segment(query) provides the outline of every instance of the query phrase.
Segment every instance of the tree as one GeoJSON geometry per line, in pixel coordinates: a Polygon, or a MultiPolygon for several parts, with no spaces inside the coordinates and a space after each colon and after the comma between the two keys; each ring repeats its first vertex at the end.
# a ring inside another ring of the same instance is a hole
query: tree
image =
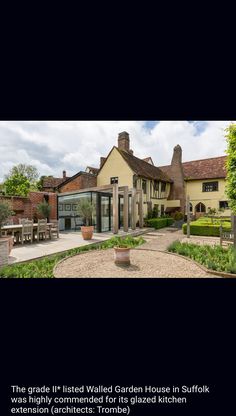
{"type": "Polygon", "coordinates": [[[236,124],[232,123],[226,130],[227,148],[227,153],[228,157],[227,160],[227,164],[226,193],[229,199],[229,205],[232,211],[232,226],[234,237],[234,246],[236,250],[236,124]]]}
{"type": "Polygon", "coordinates": [[[32,165],[20,164],[13,166],[8,175],[6,175],[6,177],[7,179],[12,176],[18,175],[22,175],[26,177],[29,181],[31,185],[35,185],[35,184],[39,177],[39,174],[36,167],[32,165]]]}
{"type": "Polygon", "coordinates": [[[10,176],[4,183],[6,195],[15,196],[19,196],[26,197],[28,194],[30,190],[30,183],[29,181],[24,175],[20,174],[17,174],[10,176]]]}
{"type": "Polygon", "coordinates": [[[227,156],[228,154],[227,162],[226,193],[229,199],[229,205],[234,215],[236,215],[236,124],[232,124],[226,129],[227,135],[226,133],[227,147],[227,156]]]}
{"type": "Polygon", "coordinates": [[[37,210],[39,214],[41,214],[45,219],[47,218],[48,220],[51,212],[51,207],[44,199],[44,201],[38,204],[37,206],[37,210]]]}

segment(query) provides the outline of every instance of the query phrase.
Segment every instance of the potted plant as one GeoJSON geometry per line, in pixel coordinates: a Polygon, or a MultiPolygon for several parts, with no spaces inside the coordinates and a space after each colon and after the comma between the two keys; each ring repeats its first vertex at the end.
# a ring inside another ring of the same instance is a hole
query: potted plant
{"type": "Polygon", "coordinates": [[[122,266],[129,266],[130,264],[130,252],[131,248],[129,244],[124,242],[121,241],[123,240],[119,240],[117,244],[114,248],[114,258],[115,264],[122,266]]]}
{"type": "Polygon", "coordinates": [[[37,206],[37,210],[40,215],[49,222],[49,219],[51,211],[51,207],[45,200],[44,198],[44,201],[38,204],[37,206]]]}
{"type": "Polygon", "coordinates": [[[2,241],[5,240],[7,241],[8,245],[8,251],[9,255],[13,246],[13,237],[11,236],[2,236],[2,227],[7,220],[10,216],[14,215],[14,213],[8,203],[4,202],[0,202],[0,237],[2,241]]]}
{"type": "Polygon", "coordinates": [[[82,234],[84,240],[91,240],[93,236],[94,228],[92,225],[92,217],[94,213],[95,209],[95,204],[85,197],[78,202],[77,207],[77,211],[79,215],[79,216],[83,217],[84,221],[86,225],[85,226],[81,226],[81,230],[82,234]]]}

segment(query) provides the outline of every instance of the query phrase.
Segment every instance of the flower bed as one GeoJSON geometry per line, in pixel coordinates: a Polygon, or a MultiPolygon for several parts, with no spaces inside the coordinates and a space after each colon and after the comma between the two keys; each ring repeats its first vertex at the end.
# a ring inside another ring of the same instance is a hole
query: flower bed
{"type": "Polygon", "coordinates": [[[236,252],[233,247],[229,247],[226,249],[219,246],[202,245],[198,245],[190,243],[182,243],[178,241],[174,241],[168,248],[168,251],[182,255],[190,258],[201,264],[211,270],[229,273],[236,274],[236,252]]]}

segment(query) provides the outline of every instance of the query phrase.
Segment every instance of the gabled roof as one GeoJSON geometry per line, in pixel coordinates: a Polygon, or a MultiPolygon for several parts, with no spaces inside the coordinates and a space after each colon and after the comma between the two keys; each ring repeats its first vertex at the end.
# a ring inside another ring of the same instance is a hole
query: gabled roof
{"type": "Polygon", "coordinates": [[[139,176],[149,179],[160,180],[167,182],[172,182],[168,175],[166,174],[160,169],[143,160],[136,157],[130,153],[122,149],[115,147],[119,152],[124,159],[132,170],[139,176]]]}
{"type": "Polygon", "coordinates": [[[59,178],[49,177],[45,177],[43,181],[43,188],[55,188],[70,178],[66,177],[68,178],[59,178]]]}
{"type": "Polygon", "coordinates": [[[80,171],[74,175],[73,176],[69,178],[65,181],[63,183],[59,184],[57,188],[59,189],[62,185],[63,186],[68,183],[72,181],[78,177],[78,176],[83,175],[89,175],[90,177],[93,176],[97,176],[90,173],[82,171],[80,171]]]}
{"type": "MultiPolygon", "coordinates": [[[[225,178],[227,173],[226,168],[226,164],[227,156],[221,156],[217,157],[192,161],[182,163],[184,175],[185,180],[210,179],[225,178]]],[[[170,171],[171,165],[166,166],[161,166],[160,168],[165,174],[170,175],[170,171]]]]}

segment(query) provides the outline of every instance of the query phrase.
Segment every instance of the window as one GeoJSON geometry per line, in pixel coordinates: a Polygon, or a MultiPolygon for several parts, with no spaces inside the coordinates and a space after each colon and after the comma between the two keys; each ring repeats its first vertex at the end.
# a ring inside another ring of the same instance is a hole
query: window
{"type": "Polygon", "coordinates": [[[196,212],[200,213],[204,213],[206,212],[206,208],[204,204],[200,202],[200,203],[197,204],[195,209],[196,211],[196,212]]]}
{"type": "Polygon", "coordinates": [[[142,189],[144,194],[148,193],[147,192],[147,181],[146,180],[142,180],[142,189]]]}
{"type": "Polygon", "coordinates": [[[218,183],[217,181],[215,182],[211,182],[203,183],[202,186],[202,191],[205,192],[209,192],[218,191],[218,183]]]}
{"type": "Polygon", "coordinates": [[[166,183],[165,182],[161,182],[161,192],[165,192],[166,190],[166,183]]]}
{"type": "Polygon", "coordinates": [[[222,209],[228,209],[229,208],[228,201],[219,201],[219,208],[222,209]]]}
{"type": "Polygon", "coordinates": [[[110,184],[118,184],[118,177],[111,177],[110,180],[110,184]]]}
{"type": "Polygon", "coordinates": [[[158,199],[159,193],[159,182],[155,180],[154,181],[154,197],[157,197],[158,199]]]}

